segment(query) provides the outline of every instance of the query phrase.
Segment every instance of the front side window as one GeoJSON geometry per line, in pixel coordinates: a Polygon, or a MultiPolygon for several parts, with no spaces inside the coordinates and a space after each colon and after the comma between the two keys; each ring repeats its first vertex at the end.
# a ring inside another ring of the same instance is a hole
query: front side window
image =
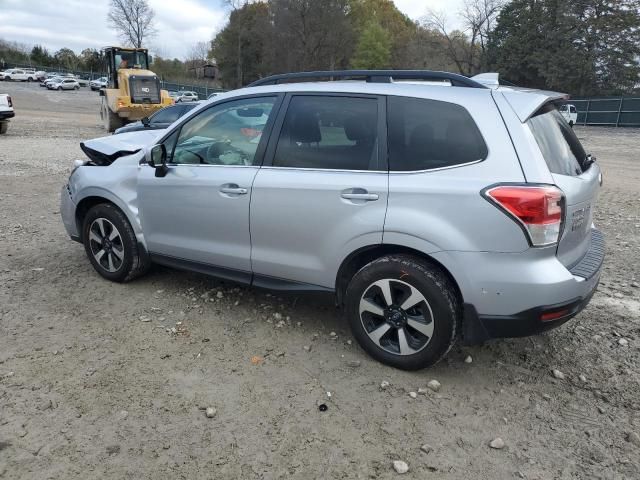
{"type": "MultiPolygon", "coordinates": [[[[255,155],[262,138],[262,134],[272,113],[273,107],[276,101],[276,97],[260,97],[227,102],[209,108],[197,114],[183,124],[179,132],[170,163],[179,164],[234,165],[239,166],[253,165],[256,160],[255,155]]],[[[172,145],[167,144],[167,152],[171,151],[168,147],[172,145]]]]}
{"type": "Polygon", "coordinates": [[[388,97],[388,136],[389,166],[391,171],[416,171],[455,166],[485,159],[488,154],[487,147],[473,119],[466,109],[459,105],[440,101],[403,97],[388,97]]]}
{"type": "Polygon", "coordinates": [[[273,165],[283,167],[322,169],[367,170],[378,170],[378,137],[377,133],[378,115],[378,100],[373,98],[334,97],[328,96],[305,96],[299,95],[291,99],[277,144],[273,165]]]}
{"type": "Polygon", "coordinates": [[[573,176],[580,175],[586,168],[586,153],[576,135],[565,119],[552,104],[546,104],[526,122],[529,127],[551,172],[558,174],[573,176]]]}

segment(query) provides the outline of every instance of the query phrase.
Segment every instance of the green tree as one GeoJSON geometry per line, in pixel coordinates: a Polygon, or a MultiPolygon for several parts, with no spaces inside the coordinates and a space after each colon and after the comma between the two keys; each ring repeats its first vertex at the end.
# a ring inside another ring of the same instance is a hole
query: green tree
{"type": "Polygon", "coordinates": [[[267,50],[271,44],[271,27],[268,4],[260,2],[255,3],[247,3],[231,12],[228,23],[223,30],[218,33],[212,42],[212,54],[218,63],[223,84],[226,88],[235,88],[240,87],[265,75],[269,70],[266,60],[267,50]]]}
{"type": "Polygon", "coordinates": [[[382,28],[388,36],[389,58],[388,66],[394,68],[410,68],[414,66],[417,59],[411,56],[411,51],[408,47],[418,39],[421,27],[400,11],[391,0],[350,0],[349,4],[350,8],[349,15],[354,30],[358,39],[362,38],[363,32],[370,27],[373,22],[382,28]]]}
{"type": "Polygon", "coordinates": [[[87,48],[81,51],[79,58],[79,62],[82,69],[86,71],[99,72],[104,70],[104,66],[100,52],[95,49],[87,48]]]}
{"type": "Polygon", "coordinates": [[[492,69],[499,71],[505,78],[519,85],[563,91],[576,95],[617,94],[631,91],[637,82],[640,71],[640,0],[578,0],[572,3],[559,0],[514,0],[502,10],[489,41],[487,56],[492,69]]]}
{"type": "Polygon", "coordinates": [[[67,48],[63,48],[54,53],[54,58],[57,64],[61,67],[68,70],[76,70],[79,65],[79,61],[76,55],[71,49],[67,48]]]}
{"type": "Polygon", "coordinates": [[[42,66],[48,66],[52,64],[53,59],[46,48],[41,45],[35,45],[32,49],[30,55],[30,60],[33,65],[42,66]]]}
{"type": "Polygon", "coordinates": [[[358,69],[383,69],[389,67],[391,50],[391,45],[390,34],[378,24],[372,22],[362,30],[354,55],[351,61],[352,67],[358,69]]]}

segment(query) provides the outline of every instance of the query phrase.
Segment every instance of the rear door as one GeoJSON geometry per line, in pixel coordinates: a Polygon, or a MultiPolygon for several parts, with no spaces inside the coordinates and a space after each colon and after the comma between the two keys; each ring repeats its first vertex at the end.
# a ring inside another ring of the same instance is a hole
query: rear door
{"type": "Polygon", "coordinates": [[[334,288],[338,265],[348,254],[364,246],[381,243],[388,196],[388,173],[386,163],[385,128],[385,103],[378,96],[332,94],[289,94],[287,108],[282,110],[269,146],[265,163],[256,176],[253,186],[250,217],[252,246],[252,263],[255,284],[267,286],[280,279],[329,288],[334,288]]]}
{"type": "Polygon", "coordinates": [[[555,184],[563,190],[566,200],[566,214],[563,232],[558,247],[557,256],[564,265],[570,268],[579,262],[586,253],[591,243],[593,215],[601,180],[601,172],[598,164],[590,162],[585,151],[575,133],[564,120],[553,104],[547,104],[529,119],[527,123],[549,168],[555,184]]]}

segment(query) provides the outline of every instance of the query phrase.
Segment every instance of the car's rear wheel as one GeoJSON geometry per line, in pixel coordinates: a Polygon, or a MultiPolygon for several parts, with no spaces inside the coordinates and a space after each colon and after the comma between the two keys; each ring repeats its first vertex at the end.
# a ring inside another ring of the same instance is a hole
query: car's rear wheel
{"type": "Polygon", "coordinates": [[[111,204],[106,203],[94,206],[87,213],[84,219],[82,233],[86,253],[95,270],[103,277],[116,282],[123,282],[128,281],[146,272],[149,266],[149,262],[145,255],[140,250],[133,229],[123,213],[118,208],[111,204]]]}
{"type": "Polygon", "coordinates": [[[346,290],[346,311],[353,334],[364,350],[380,362],[405,370],[415,370],[433,365],[443,358],[456,342],[461,319],[461,307],[455,287],[441,269],[419,258],[406,255],[390,255],[378,259],[366,265],[354,275],[346,290]]]}
{"type": "Polygon", "coordinates": [[[79,90],[79,86],[74,86],[74,90],[79,90]]]}
{"type": "Polygon", "coordinates": [[[58,91],[61,91],[62,89],[61,85],[60,87],[59,85],[57,88],[58,91]]]}
{"type": "Polygon", "coordinates": [[[0,134],[6,134],[8,130],[8,128],[9,122],[5,121],[1,121],[3,122],[0,122],[0,134]]]}

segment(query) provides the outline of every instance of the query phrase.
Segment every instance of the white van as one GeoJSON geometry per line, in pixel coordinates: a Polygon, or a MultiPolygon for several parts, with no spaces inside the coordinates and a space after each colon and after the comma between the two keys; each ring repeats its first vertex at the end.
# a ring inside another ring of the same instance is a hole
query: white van
{"type": "Polygon", "coordinates": [[[565,104],[559,107],[559,111],[572,128],[577,121],[577,110],[575,106],[571,104],[565,104]]]}

